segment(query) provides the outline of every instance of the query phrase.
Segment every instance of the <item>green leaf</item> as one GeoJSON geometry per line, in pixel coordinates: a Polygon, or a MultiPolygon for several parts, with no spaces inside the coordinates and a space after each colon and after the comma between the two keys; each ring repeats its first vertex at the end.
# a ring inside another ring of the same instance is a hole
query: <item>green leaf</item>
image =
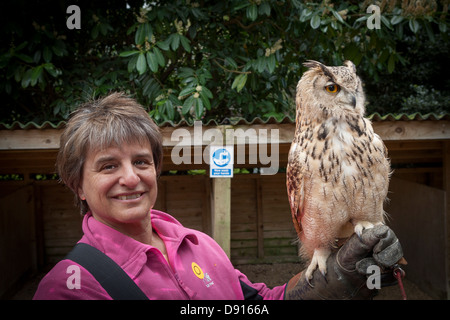
{"type": "Polygon", "coordinates": [[[133,71],[136,67],[137,60],[139,56],[140,55],[134,55],[129,61],[127,67],[128,73],[132,73],[133,71]]]}
{"type": "Polygon", "coordinates": [[[391,73],[394,71],[395,67],[395,58],[394,54],[391,54],[389,58],[388,65],[388,72],[391,73]]]}
{"type": "Polygon", "coordinates": [[[64,55],[64,51],[62,47],[58,43],[53,46],[52,47],[53,52],[58,56],[60,56],[60,57],[64,55]]]}
{"type": "Polygon", "coordinates": [[[131,51],[125,51],[120,53],[119,56],[122,57],[128,57],[139,53],[141,52],[137,50],[133,50],[131,51]]]}
{"type": "Polygon", "coordinates": [[[170,41],[169,43],[167,38],[166,41],[158,41],[156,44],[158,47],[165,51],[168,51],[170,48],[170,41]]]}
{"type": "Polygon", "coordinates": [[[18,53],[16,53],[15,56],[20,59],[27,63],[33,63],[33,59],[30,57],[24,54],[18,53]]]}
{"type": "Polygon", "coordinates": [[[30,82],[31,86],[33,86],[37,83],[38,79],[42,74],[42,65],[41,65],[32,69],[32,71],[30,79],[31,80],[30,82]]]}
{"type": "Polygon", "coordinates": [[[49,62],[51,61],[52,57],[52,52],[49,47],[45,46],[47,47],[44,47],[43,52],[43,57],[44,61],[48,63],[49,62]]]}
{"type": "Polygon", "coordinates": [[[213,97],[213,94],[211,92],[207,87],[203,86],[202,89],[201,94],[202,94],[209,98],[210,99],[214,98],[213,97]]]}
{"type": "Polygon", "coordinates": [[[205,87],[203,87],[202,91],[200,93],[200,97],[202,101],[204,106],[205,106],[207,110],[211,110],[211,106],[208,96],[204,92],[205,87]]]}
{"type": "Polygon", "coordinates": [[[144,41],[146,37],[148,41],[150,41],[152,37],[153,33],[153,31],[151,25],[148,23],[144,23],[144,41]]]}
{"type": "Polygon", "coordinates": [[[37,64],[37,62],[38,64],[41,57],[41,51],[39,50],[37,51],[36,51],[33,58],[33,62],[37,64]]]}
{"type": "Polygon", "coordinates": [[[383,15],[381,15],[381,19],[380,17],[382,23],[388,28],[391,30],[393,30],[393,28],[389,20],[383,15]]]}
{"type": "Polygon", "coordinates": [[[300,17],[300,22],[304,22],[308,20],[311,16],[313,13],[312,11],[307,8],[306,8],[302,10],[300,17]]]}
{"type": "Polygon", "coordinates": [[[170,44],[170,46],[174,52],[175,51],[178,49],[180,42],[180,35],[177,33],[170,35],[169,39],[171,39],[170,44]]]}
{"type": "Polygon", "coordinates": [[[202,100],[203,99],[197,98],[195,100],[195,113],[197,118],[200,118],[202,116],[204,109],[203,103],[202,100]]]}
{"type": "Polygon", "coordinates": [[[183,104],[182,109],[182,113],[183,115],[188,113],[193,105],[193,104],[197,99],[196,100],[192,94],[189,98],[187,98],[183,104]]]}
{"type": "Polygon", "coordinates": [[[58,75],[58,71],[57,71],[52,63],[48,63],[44,64],[44,67],[47,72],[54,77],[57,77],[58,75]]]}
{"type": "Polygon", "coordinates": [[[230,57],[226,57],[225,60],[226,64],[227,64],[233,68],[233,69],[237,69],[238,66],[234,59],[230,57]]]}
{"type": "Polygon", "coordinates": [[[165,60],[163,55],[160,50],[156,47],[154,47],[153,51],[155,55],[157,61],[160,66],[163,67],[165,66],[165,60]]]}
{"type": "Polygon", "coordinates": [[[130,35],[136,28],[139,24],[137,21],[135,24],[134,24],[129,28],[128,29],[126,33],[126,35],[130,35]]]}
{"type": "Polygon", "coordinates": [[[260,74],[261,73],[266,69],[267,61],[266,57],[265,56],[263,57],[259,57],[256,62],[257,62],[257,66],[256,64],[257,70],[260,74]]]}
{"type": "Polygon", "coordinates": [[[195,74],[193,69],[191,68],[185,67],[180,68],[180,69],[178,73],[178,77],[180,78],[184,78],[193,77],[195,74]]]}
{"type": "Polygon", "coordinates": [[[195,90],[196,92],[196,88],[194,87],[188,87],[184,89],[180,92],[179,97],[179,99],[183,99],[188,95],[194,92],[195,90]]]}
{"type": "Polygon", "coordinates": [[[232,85],[232,89],[235,89],[236,87],[237,92],[240,92],[243,88],[244,87],[247,80],[247,74],[238,74],[240,75],[236,76],[235,80],[234,80],[232,85]]]}
{"type": "Polygon", "coordinates": [[[152,72],[157,72],[158,68],[158,63],[155,54],[149,51],[146,54],[146,59],[149,67],[152,72]]]}
{"type": "Polygon", "coordinates": [[[319,16],[320,15],[315,15],[310,21],[310,26],[314,29],[315,29],[319,28],[321,21],[321,20],[319,16]]]}
{"type": "Polygon", "coordinates": [[[338,22],[334,20],[332,21],[331,22],[331,27],[335,30],[337,30],[339,27],[338,23],[336,23],[338,22]]]}
{"type": "Polygon", "coordinates": [[[24,74],[21,81],[21,86],[24,88],[28,87],[30,83],[31,79],[31,76],[33,69],[28,69],[24,74]]]}
{"type": "Polygon", "coordinates": [[[185,51],[190,52],[191,50],[190,43],[189,39],[184,36],[180,35],[179,36],[182,45],[185,50],[185,51]]]}
{"type": "Polygon", "coordinates": [[[391,20],[391,24],[394,25],[398,24],[399,23],[404,20],[403,16],[399,15],[397,16],[393,16],[391,20]]]}
{"type": "Polygon", "coordinates": [[[251,5],[247,7],[246,11],[246,15],[251,21],[255,21],[257,19],[258,11],[256,4],[251,4],[251,5]]]}
{"type": "Polygon", "coordinates": [[[268,57],[267,66],[269,73],[273,73],[275,69],[276,65],[276,61],[275,56],[273,53],[272,55],[268,57]]]}
{"type": "Polygon", "coordinates": [[[136,64],[136,69],[139,73],[141,75],[146,72],[147,68],[147,65],[145,56],[143,52],[141,52],[138,57],[136,64]]]}
{"type": "Polygon", "coordinates": [[[355,27],[358,23],[368,20],[369,16],[370,15],[367,15],[363,16],[355,20],[354,25],[355,27]]]}
{"type": "Polygon", "coordinates": [[[389,50],[385,49],[386,50],[383,50],[379,56],[378,61],[379,62],[383,64],[384,64],[384,63],[389,56],[389,50]]]}
{"type": "Polygon", "coordinates": [[[172,102],[168,98],[164,104],[165,110],[165,111],[167,115],[170,120],[174,120],[175,116],[175,109],[172,102]]]}
{"type": "Polygon", "coordinates": [[[259,7],[258,11],[260,15],[267,14],[265,15],[270,16],[271,10],[271,8],[268,2],[262,2],[259,7]]]}
{"type": "Polygon", "coordinates": [[[417,33],[420,27],[420,25],[418,21],[413,19],[409,20],[409,26],[411,30],[413,33],[417,33]]]}
{"type": "Polygon", "coordinates": [[[135,34],[135,44],[140,45],[142,45],[144,43],[145,39],[145,33],[144,24],[140,24],[142,25],[139,25],[135,34]]]}
{"type": "Polygon", "coordinates": [[[152,36],[153,32],[151,27],[149,23],[145,23],[139,25],[135,34],[135,42],[137,45],[141,45],[144,43],[145,39],[150,40],[152,36]]]}
{"type": "Polygon", "coordinates": [[[331,11],[333,15],[340,23],[344,23],[344,21],[340,14],[336,11],[332,9],[331,11]]]}

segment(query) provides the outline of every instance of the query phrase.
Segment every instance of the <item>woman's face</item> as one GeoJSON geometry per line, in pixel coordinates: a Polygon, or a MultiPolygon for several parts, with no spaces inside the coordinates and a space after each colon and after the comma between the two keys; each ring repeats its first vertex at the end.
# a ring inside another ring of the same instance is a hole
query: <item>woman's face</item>
{"type": "Polygon", "coordinates": [[[81,183],[78,194],[81,199],[86,199],[92,214],[96,219],[120,231],[127,224],[135,224],[150,221],[150,209],[154,206],[157,195],[157,180],[152,151],[149,142],[143,145],[139,143],[129,144],[125,143],[119,147],[112,147],[102,150],[89,152],[84,165],[81,183]]]}

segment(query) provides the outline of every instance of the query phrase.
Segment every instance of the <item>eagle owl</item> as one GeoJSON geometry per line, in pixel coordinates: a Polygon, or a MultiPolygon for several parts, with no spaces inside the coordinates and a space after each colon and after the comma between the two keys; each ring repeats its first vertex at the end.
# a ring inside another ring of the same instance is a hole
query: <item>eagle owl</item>
{"type": "Polygon", "coordinates": [[[362,230],[384,222],[383,204],[388,192],[390,166],[385,146],[380,137],[374,133],[370,120],[364,118],[365,108],[365,98],[360,78],[356,75],[356,66],[350,61],[344,61],[343,66],[331,67],[316,61],[308,61],[303,65],[309,68],[298,82],[296,96],[296,122],[295,135],[290,148],[287,170],[287,190],[294,225],[301,243],[300,254],[311,260],[305,274],[308,280],[312,278],[313,271],[318,267],[322,274],[326,275],[326,262],[337,239],[348,237],[354,232],[361,236],[362,230]]]}

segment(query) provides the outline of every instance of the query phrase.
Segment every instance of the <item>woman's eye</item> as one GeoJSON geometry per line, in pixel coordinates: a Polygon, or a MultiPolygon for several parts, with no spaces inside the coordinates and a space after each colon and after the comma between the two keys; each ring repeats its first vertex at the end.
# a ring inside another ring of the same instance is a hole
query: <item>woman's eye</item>
{"type": "Polygon", "coordinates": [[[337,93],[339,90],[339,86],[335,84],[331,84],[333,85],[329,85],[325,87],[326,91],[330,93],[337,93]]]}
{"type": "Polygon", "coordinates": [[[101,170],[104,171],[104,170],[108,171],[113,170],[116,166],[112,164],[108,164],[110,165],[106,165],[102,166],[101,170]]]}
{"type": "Polygon", "coordinates": [[[152,163],[147,160],[136,160],[135,163],[135,165],[140,166],[146,166],[152,163]]]}

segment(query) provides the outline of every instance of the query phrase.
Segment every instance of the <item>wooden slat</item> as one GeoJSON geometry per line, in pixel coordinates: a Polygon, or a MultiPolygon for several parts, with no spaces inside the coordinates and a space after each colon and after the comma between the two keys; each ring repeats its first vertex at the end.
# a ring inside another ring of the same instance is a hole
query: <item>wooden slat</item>
{"type": "Polygon", "coordinates": [[[413,150],[441,150],[443,146],[442,140],[427,140],[426,142],[419,140],[410,140],[406,141],[402,140],[403,141],[385,141],[385,144],[389,152],[396,150],[406,151],[413,150]]]}
{"type": "Polygon", "coordinates": [[[374,130],[384,141],[393,140],[411,140],[450,139],[450,121],[378,121],[373,123],[374,130]]]}
{"type": "Polygon", "coordinates": [[[34,149],[59,149],[60,137],[62,130],[60,129],[32,129],[30,130],[0,130],[0,150],[34,149]]]}
{"type": "MultiPolygon", "coordinates": [[[[163,139],[163,145],[170,148],[185,143],[189,145],[196,143],[203,146],[209,145],[210,141],[205,133],[216,131],[221,133],[224,138],[228,129],[232,136],[236,136],[240,132],[252,143],[260,142],[267,136],[267,143],[286,144],[290,144],[293,138],[295,129],[295,124],[263,124],[259,125],[216,126],[166,127],[161,128],[163,139]],[[177,139],[180,133],[186,134],[189,139],[177,139]]],[[[411,140],[450,139],[450,121],[445,120],[435,121],[428,120],[424,121],[379,121],[373,122],[374,129],[384,141],[401,140],[411,140]]],[[[31,129],[29,130],[0,130],[0,150],[25,149],[59,149],[59,139],[62,129],[31,129]]],[[[239,144],[239,139],[234,138],[234,142],[239,144]]]]}

